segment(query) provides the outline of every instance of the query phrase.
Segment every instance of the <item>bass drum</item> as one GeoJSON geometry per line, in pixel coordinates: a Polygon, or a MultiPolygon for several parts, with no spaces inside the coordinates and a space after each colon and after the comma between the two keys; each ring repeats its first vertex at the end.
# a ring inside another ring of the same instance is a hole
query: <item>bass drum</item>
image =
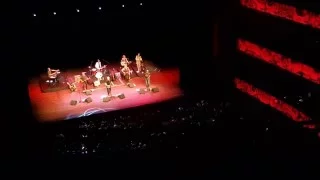
{"type": "Polygon", "coordinates": [[[95,75],[95,76],[97,79],[101,79],[103,77],[103,73],[99,72],[98,71],[95,75]]]}
{"type": "Polygon", "coordinates": [[[96,87],[100,86],[100,81],[94,81],[94,86],[96,87]]]}

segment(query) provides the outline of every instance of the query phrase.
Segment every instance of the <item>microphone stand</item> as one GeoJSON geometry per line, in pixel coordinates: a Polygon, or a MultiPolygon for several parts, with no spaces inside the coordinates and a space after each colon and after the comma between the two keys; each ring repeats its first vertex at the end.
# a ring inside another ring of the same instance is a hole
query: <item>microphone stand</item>
{"type": "Polygon", "coordinates": [[[82,103],[81,92],[80,90],[78,91],[79,95],[79,100],[80,98],[79,103],[82,103]]]}

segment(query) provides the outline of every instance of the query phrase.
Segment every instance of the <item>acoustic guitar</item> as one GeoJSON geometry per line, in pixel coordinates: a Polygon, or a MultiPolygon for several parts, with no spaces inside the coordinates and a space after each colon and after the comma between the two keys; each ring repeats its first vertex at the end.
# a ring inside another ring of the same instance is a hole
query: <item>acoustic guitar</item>
{"type": "Polygon", "coordinates": [[[70,90],[73,92],[75,92],[77,89],[76,85],[74,83],[70,84],[71,83],[67,82],[68,85],[70,90]]]}
{"type": "Polygon", "coordinates": [[[133,62],[131,61],[125,60],[121,60],[120,64],[122,65],[120,66],[127,66],[131,64],[133,62]]]}

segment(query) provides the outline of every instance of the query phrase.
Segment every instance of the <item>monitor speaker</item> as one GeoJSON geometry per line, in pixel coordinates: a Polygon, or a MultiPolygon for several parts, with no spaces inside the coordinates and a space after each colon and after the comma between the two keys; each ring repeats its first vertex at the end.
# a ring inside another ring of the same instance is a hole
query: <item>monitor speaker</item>
{"type": "Polygon", "coordinates": [[[86,90],[85,93],[87,96],[92,95],[92,91],[88,90],[86,90]]]}
{"type": "Polygon", "coordinates": [[[89,97],[85,99],[86,104],[87,103],[91,103],[92,102],[92,98],[90,97],[89,97]]]}
{"type": "Polygon", "coordinates": [[[129,88],[131,88],[135,87],[133,83],[129,83],[127,84],[129,88]]]}
{"type": "Polygon", "coordinates": [[[119,95],[118,96],[119,99],[124,99],[125,97],[125,95],[123,94],[121,94],[119,95]]]}
{"type": "Polygon", "coordinates": [[[70,105],[74,106],[77,105],[77,101],[75,100],[71,100],[70,103],[70,105]]]}
{"type": "Polygon", "coordinates": [[[140,94],[145,94],[146,93],[145,89],[141,88],[138,90],[139,95],[140,94]]]}
{"type": "Polygon", "coordinates": [[[107,102],[111,101],[111,97],[105,97],[101,100],[103,100],[103,102],[107,102]]]}
{"type": "Polygon", "coordinates": [[[159,88],[152,88],[152,92],[154,93],[159,92],[159,88]]]}

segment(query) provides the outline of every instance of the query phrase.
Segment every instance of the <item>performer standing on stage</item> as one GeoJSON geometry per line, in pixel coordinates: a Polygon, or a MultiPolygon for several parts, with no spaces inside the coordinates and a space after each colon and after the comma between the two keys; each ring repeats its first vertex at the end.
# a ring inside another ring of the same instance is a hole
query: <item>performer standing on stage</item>
{"type": "Polygon", "coordinates": [[[141,56],[140,53],[138,53],[135,58],[137,67],[137,73],[141,72],[141,65],[142,61],[143,61],[141,56]]]}
{"type": "Polygon", "coordinates": [[[112,96],[111,93],[111,87],[114,85],[110,77],[111,76],[107,76],[105,84],[107,89],[108,96],[112,96]]]}
{"type": "Polygon", "coordinates": [[[129,63],[129,62],[126,56],[124,55],[122,55],[121,62],[120,63],[122,67],[123,65],[123,67],[128,65],[129,63]]]}
{"type": "Polygon", "coordinates": [[[81,78],[80,78],[82,83],[82,87],[83,91],[86,91],[88,88],[88,79],[90,79],[86,76],[86,72],[82,72],[81,78]]]}
{"type": "Polygon", "coordinates": [[[151,90],[150,85],[151,83],[150,82],[151,74],[148,69],[147,71],[146,69],[145,76],[145,81],[147,89],[149,92],[151,90]]]}
{"type": "Polygon", "coordinates": [[[98,70],[100,70],[102,67],[101,60],[100,62],[99,58],[95,64],[95,68],[98,70]]]}
{"type": "Polygon", "coordinates": [[[128,66],[124,66],[121,70],[122,73],[125,79],[127,84],[129,83],[131,78],[130,75],[130,70],[128,66]]]}

